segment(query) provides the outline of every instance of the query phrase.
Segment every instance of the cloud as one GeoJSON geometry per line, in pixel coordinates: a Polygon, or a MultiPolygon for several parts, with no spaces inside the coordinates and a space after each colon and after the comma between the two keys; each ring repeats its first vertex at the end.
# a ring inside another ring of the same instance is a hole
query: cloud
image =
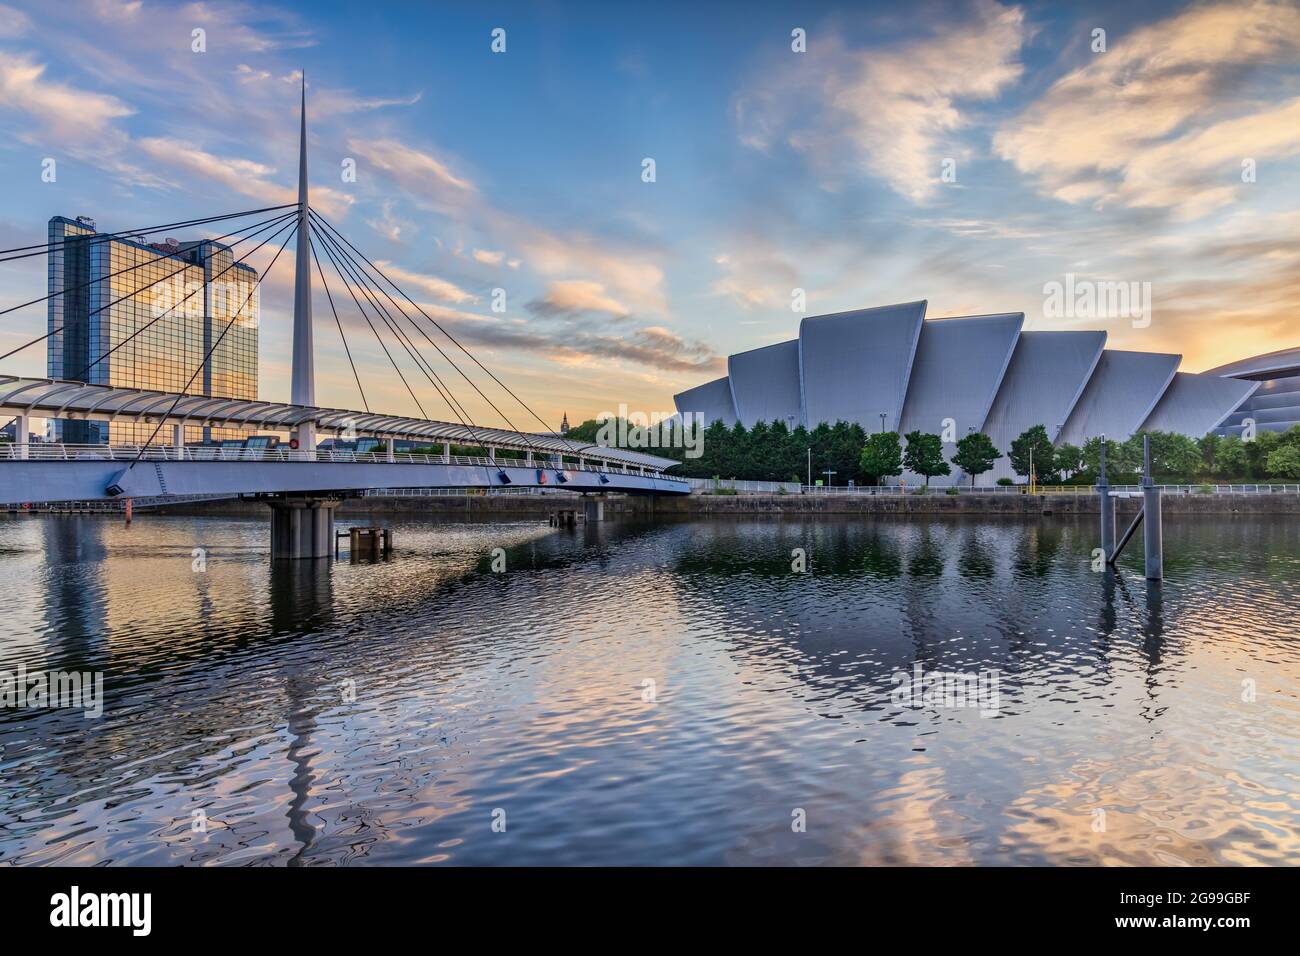
{"type": "Polygon", "coordinates": [[[0,52],[0,107],[22,111],[37,119],[44,128],[58,138],[83,139],[89,133],[100,131],[114,120],[131,115],[134,111],[117,97],[77,88],[45,78],[46,67],[25,56],[0,52]]]}
{"type": "Polygon", "coordinates": [[[1017,57],[1027,34],[1022,9],[985,0],[977,0],[964,16],[947,17],[926,37],[868,49],[849,49],[833,35],[819,41],[815,73],[810,73],[801,61],[772,72],[758,88],[736,100],[735,109],[742,143],[766,151],[781,142],[804,155],[828,180],[836,180],[851,170],[863,170],[883,180],[892,190],[918,203],[928,200],[939,186],[942,159],[963,158],[970,153],[959,132],[970,123],[963,103],[993,99],[1020,78],[1024,68],[1017,57]],[[809,114],[809,101],[817,105],[809,114]]]}
{"type": "Polygon", "coordinates": [[[455,334],[465,343],[507,348],[548,361],[571,365],[612,364],[634,364],[667,371],[701,373],[714,373],[723,366],[723,360],[706,344],[686,340],[666,328],[650,325],[625,335],[610,335],[588,330],[567,328],[544,329],[532,324],[523,325],[491,322],[456,323],[455,334]]]}
{"type": "Polygon", "coordinates": [[[1293,62],[1300,49],[1300,9],[1293,4],[1258,0],[1254,2],[1198,6],[1110,41],[1109,50],[1056,81],[1040,99],[1000,129],[993,140],[998,154],[1032,177],[1040,191],[1068,203],[1116,204],[1169,210],[1191,219],[1233,201],[1235,190],[1231,184],[1243,158],[1290,156],[1300,150],[1300,125],[1296,121],[1297,99],[1278,106],[1233,96],[1248,71],[1293,62]]]}
{"type": "Polygon", "coordinates": [[[500,265],[504,258],[504,253],[500,251],[495,251],[480,249],[474,249],[472,255],[475,260],[481,263],[492,265],[500,265]]]}
{"type": "Polygon", "coordinates": [[[400,286],[409,287],[414,286],[433,296],[440,301],[457,304],[479,301],[476,296],[460,288],[453,283],[435,276],[410,271],[383,260],[376,260],[376,266],[400,286]]]}
{"type": "Polygon", "coordinates": [[[756,236],[749,236],[739,239],[741,251],[717,255],[714,261],[725,273],[711,284],[710,291],[716,295],[726,297],[743,310],[790,308],[793,290],[800,286],[799,271],[782,255],[768,243],[756,236]]]}
{"type": "Polygon", "coordinates": [[[565,277],[564,281],[573,281],[572,276],[584,276],[620,298],[627,309],[639,312],[664,312],[667,307],[662,285],[664,277],[662,268],[642,253],[613,249],[609,241],[578,233],[561,233],[519,222],[513,222],[507,227],[529,262],[530,268],[542,275],[550,277],[565,277]]]}
{"type": "Polygon", "coordinates": [[[584,280],[568,280],[549,283],[543,297],[528,304],[527,308],[536,314],[549,316],[572,315],[584,313],[603,313],[619,318],[626,317],[630,313],[627,307],[607,294],[604,286],[596,282],[584,280]]]}
{"type": "Polygon", "coordinates": [[[23,12],[7,5],[0,4],[0,37],[11,38],[27,34],[31,29],[32,23],[29,17],[23,12]]]}
{"type": "Polygon", "coordinates": [[[393,139],[367,140],[354,136],[348,142],[349,149],[374,167],[386,173],[403,188],[415,196],[422,197],[438,203],[462,204],[476,192],[474,184],[464,177],[454,174],[446,163],[431,154],[413,148],[393,139]]]}
{"type": "MultiPolygon", "coordinates": [[[[271,206],[297,202],[296,185],[282,185],[267,178],[277,172],[274,168],[258,162],[237,157],[220,157],[188,141],[165,137],[145,137],[135,144],[138,149],[156,161],[203,181],[217,184],[271,206]]],[[[312,187],[311,206],[328,216],[342,214],[353,201],[353,197],[327,187],[312,187]]]]}

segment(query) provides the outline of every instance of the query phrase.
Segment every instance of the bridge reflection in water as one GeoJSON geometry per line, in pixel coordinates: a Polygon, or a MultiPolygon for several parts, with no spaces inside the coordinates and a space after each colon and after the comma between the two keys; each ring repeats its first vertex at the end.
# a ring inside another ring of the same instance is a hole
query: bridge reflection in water
{"type": "Polygon", "coordinates": [[[401,522],[395,526],[404,546],[390,563],[267,562],[260,521],[153,517],[128,531],[113,519],[47,517],[0,522],[0,566],[15,610],[0,625],[5,662],[105,671],[105,717],[94,721],[66,711],[6,711],[0,719],[7,764],[0,860],[32,862],[515,862],[1286,863],[1300,859],[1300,814],[1289,782],[1300,713],[1289,693],[1300,674],[1290,623],[1300,611],[1289,572],[1300,550],[1295,524],[1205,518],[1173,525],[1164,586],[1142,582],[1139,558],[1109,576],[1090,572],[1093,521],[953,519],[611,522],[568,531],[522,523],[401,522]],[[1001,679],[999,714],[894,704],[895,673],[997,670],[1001,679]],[[808,810],[809,833],[790,833],[790,808],[808,810]],[[792,573],[790,551],[805,548],[810,572],[792,573]],[[493,808],[507,809],[509,832],[491,833],[493,808]],[[207,812],[208,833],[191,831],[193,810],[207,812]],[[1256,683],[1259,703],[1243,700],[1242,676],[1256,683]],[[206,549],[207,571],[192,571],[194,547],[206,549]],[[1094,809],[1106,810],[1106,831],[1093,830],[1094,809]],[[490,555],[499,546],[507,557],[499,574],[490,555]]]}

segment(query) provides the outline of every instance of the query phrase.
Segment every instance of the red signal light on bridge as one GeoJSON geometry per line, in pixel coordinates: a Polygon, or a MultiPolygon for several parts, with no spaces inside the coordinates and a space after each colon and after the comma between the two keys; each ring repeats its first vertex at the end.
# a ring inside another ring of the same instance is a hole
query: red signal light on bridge
{"type": "Polygon", "coordinates": [[[299,442],[297,438],[291,438],[288,443],[291,450],[295,450],[299,448],[299,442]]]}

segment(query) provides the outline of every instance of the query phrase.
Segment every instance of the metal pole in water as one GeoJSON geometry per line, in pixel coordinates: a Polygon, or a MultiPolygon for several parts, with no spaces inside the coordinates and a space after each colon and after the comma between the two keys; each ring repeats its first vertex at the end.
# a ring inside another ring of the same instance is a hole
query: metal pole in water
{"type": "Polygon", "coordinates": [[[1100,465],[1097,486],[1099,497],[1101,527],[1100,532],[1100,545],[1105,559],[1108,563],[1114,555],[1116,538],[1116,519],[1114,499],[1111,497],[1106,468],[1106,441],[1103,435],[1100,441],[1100,465]]]}
{"type": "Polygon", "coordinates": [[[1145,567],[1145,577],[1149,580],[1162,580],[1163,574],[1161,500],[1160,489],[1154,485],[1151,470],[1149,435],[1144,435],[1144,471],[1143,476],[1144,518],[1143,526],[1145,567]]]}

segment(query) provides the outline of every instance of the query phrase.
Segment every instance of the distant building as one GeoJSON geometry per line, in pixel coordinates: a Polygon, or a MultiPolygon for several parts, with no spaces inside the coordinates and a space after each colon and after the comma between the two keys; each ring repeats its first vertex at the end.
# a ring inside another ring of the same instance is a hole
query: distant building
{"type": "MultiPolygon", "coordinates": [[[[259,294],[256,269],[235,261],[230,248],[214,241],[149,243],[138,237],[105,237],[91,219],[55,217],[49,221],[49,240],[52,245],[48,258],[48,318],[47,375],[52,378],[233,399],[257,399],[259,294]],[[222,331],[237,312],[237,317],[223,338],[222,331]],[[132,339],[128,337],[158,319],[132,339]]],[[[145,423],[56,420],[51,422],[52,440],[76,444],[143,443],[155,427],[145,423]]],[[[243,437],[245,429],[186,427],[186,441],[243,437]]]]}
{"type": "Polygon", "coordinates": [[[1255,431],[1286,431],[1300,423],[1300,347],[1273,352],[1245,359],[1211,370],[1208,374],[1260,383],[1258,389],[1232,413],[1219,429],[1220,434],[1242,434],[1247,418],[1254,422],[1255,431]]]}
{"type": "MultiPolygon", "coordinates": [[[[1300,348],[1198,374],[1179,372],[1181,355],[1106,349],[1104,331],[1022,331],[1023,313],[925,319],[926,301],[803,318],[796,339],[729,356],[726,375],[674,396],[678,413],[700,413],[706,423],[720,420],[727,425],[782,421],[790,428],[842,421],[860,424],[866,431],[920,431],[947,436],[943,456],[951,460],[957,440],[976,430],[985,433],[1004,456],[976,481],[985,485],[1012,474],[1006,454],[1012,440],[1031,426],[1043,424],[1053,442],[1080,445],[1097,435],[1121,442],[1142,429],[1176,432],[1198,438],[1224,424],[1240,426],[1238,410],[1259,407],[1257,420],[1279,428],[1300,418],[1300,348]]],[[[944,482],[962,481],[958,468],[944,482]]]]}
{"type": "Polygon", "coordinates": [[[570,431],[570,426],[567,417],[567,411],[564,412],[559,432],[561,436],[566,435],[570,431]]]}

